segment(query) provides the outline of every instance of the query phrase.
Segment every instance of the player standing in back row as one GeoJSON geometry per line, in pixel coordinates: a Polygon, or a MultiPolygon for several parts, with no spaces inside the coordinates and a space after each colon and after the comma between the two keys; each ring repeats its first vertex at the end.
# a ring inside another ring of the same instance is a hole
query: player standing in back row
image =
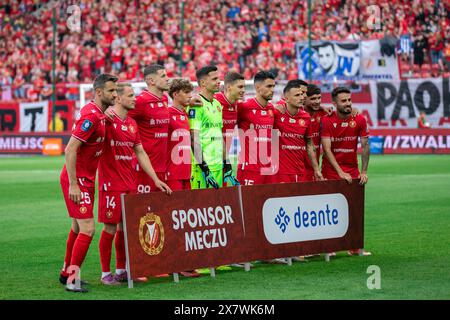
{"type": "Polygon", "coordinates": [[[227,152],[231,165],[231,172],[228,166],[223,172],[224,178],[224,185],[231,186],[236,185],[237,181],[232,180],[230,177],[236,177],[237,175],[238,152],[239,138],[237,127],[238,105],[238,101],[243,99],[245,91],[245,82],[244,77],[242,74],[235,72],[229,72],[225,75],[224,82],[224,92],[217,92],[214,96],[220,103],[222,107],[223,128],[222,128],[225,150],[227,152]]]}
{"type": "Polygon", "coordinates": [[[254,82],[256,93],[256,97],[238,104],[238,123],[241,149],[239,154],[238,177],[238,181],[247,185],[254,185],[270,183],[273,179],[273,175],[277,173],[274,169],[278,164],[275,158],[271,156],[272,142],[272,137],[271,132],[273,128],[274,120],[274,110],[273,105],[269,102],[273,97],[275,86],[275,77],[272,73],[265,71],[260,71],[254,75],[254,82]]]}
{"type": "MultiPolygon", "coordinates": [[[[136,99],[136,105],[134,109],[129,111],[128,115],[136,121],[141,139],[142,145],[148,156],[159,179],[162,181],[166,181],[167,157],[168,135],[169,119],[168,98],[165,92],[169,87],[169,81],[164,66],[153,64],[144,68],[144,79],[148,88],[140,93],[136,99]]],[[[137,191],[140,193],[146,193],[158,191],[153,181],[137,163],[136,165],[137,177],[137,191]]]]}
{"type": "Polygon", "coordinates": [[[224,146],[224,141],[222,135],[223,120],[222,117],[222,105],[214,98],[214,94],[219,91],[220,83],[217,66],[207,66],[197,70],[196,74],[198,83],[200,88],[200,94],[202,101],[202,107],[189,107],[188,114],[191,133],[191,144],[193,156],[193,161],[191,185],[192,189],[199,189],[212,187],[216,189],[223,186],[223,170],[230,173],[230,179],[233,181],[237,180],[231,176],[231,165],[227,157],[224,146]]]}

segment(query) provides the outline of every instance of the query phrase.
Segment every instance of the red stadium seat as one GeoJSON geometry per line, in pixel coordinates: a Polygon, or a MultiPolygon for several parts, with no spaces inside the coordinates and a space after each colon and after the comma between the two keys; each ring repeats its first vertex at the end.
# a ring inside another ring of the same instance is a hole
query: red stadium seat
{"type": "Polygon", "coordinates": [[[414,64],[413,67],[413,72],[416,73],[420,73],[420,69],[421,70],[419,65],[414,64]]]}
{"type": "Polygon", "coordinates": [[[450,72],[444,72],[442,75],[442,77],[446,78],[450,78],[450,72]]]}
{"type": "Polygon", "coordinates": [[[431,78],[433,77],[431,72],[424,72],[426,71],[422,72],[421,77],[424,78],[431,78]]]}

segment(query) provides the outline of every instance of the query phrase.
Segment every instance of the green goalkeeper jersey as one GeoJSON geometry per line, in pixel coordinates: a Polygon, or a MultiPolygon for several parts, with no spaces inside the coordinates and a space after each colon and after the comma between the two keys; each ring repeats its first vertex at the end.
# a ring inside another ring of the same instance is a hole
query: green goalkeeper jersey
{"type": "MultiPolygon", "coordinates": [[[[203,104],[203,106],[197,107],[189,107],[187,111],[189,120],[190,130],[199,130],[199,138],[202,149],[203,159],[207,164],[211,171],[222,170],[223,164],[223,143],[222,128],[223,124],[222,115],[222,107],[218,100],[214,99],[210,101],[201,96],[203,104]]],[[[194,158],[193,160],[194,167],[197,163],[194,158]]]]}

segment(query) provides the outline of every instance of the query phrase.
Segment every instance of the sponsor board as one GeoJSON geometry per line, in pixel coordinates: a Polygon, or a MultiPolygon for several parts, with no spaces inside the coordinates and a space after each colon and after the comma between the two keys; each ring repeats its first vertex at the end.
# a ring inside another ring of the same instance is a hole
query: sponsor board
{"type": "Polygon", "coordinates": [[[131,278],[237,263],[359,248],[363,248],[364,222],[364,186],[360,186],[356,181],[350,185],[343,181],[331,181],[268,185],[229,187],[216,190],[212,189],[178,191],[169,196],[161,192],[146,194],[123,195],[122,210],[127,247],[127,256],[131,278]]]}

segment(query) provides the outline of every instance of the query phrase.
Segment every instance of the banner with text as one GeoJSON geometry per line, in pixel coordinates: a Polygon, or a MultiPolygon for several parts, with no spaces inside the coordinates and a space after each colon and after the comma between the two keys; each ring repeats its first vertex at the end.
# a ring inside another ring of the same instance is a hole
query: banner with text
{"type": "Polygon", "coordinates": [[[232,187],[218,189],[194,190],[174,192],[171,196],[161,193],[156,193],[133,195],[123,195],[122,210],[127,246],[130,276],[134,278],[142,276],[162,274],[242,262],[336,251],[363,247],[364,209],[364,188],[356,182],[350,185],[343,181],[326,181],[302,183],[232,187]]]}
{"type": "Polygon", "coordinates": [[[370,131],[371,137],[369,138],[371,150],[371,153],[376,154],[450,154],[450,129],[405,129],[377,130],[375,129],[370,131]]]}
{"type": "Polygon", "coordinates": [[[61,143],[61,148],[63,151],[70,138],[70,134],[46,133],[26,133],[6,134],[2,133],[0,136],[0,154],[42,154],[45,146],[45,139],[60,139],[61,143]]]}
{"type": "MultiPolygon", "coordinates": [[[[10,103],[0,102],[0,132],[5,133],[25,133],[40,132],[38,133],[51,132],[53,129],[52,119],[53,111],[53,107],[51,101],[30,102],[32,103],[20,102],[16,102],[10,103]]],[[[62,132],[70,132],[73,124],[75,101],[61,100],[63,101],[56,101],[55,110],[56,117],[55,124],[55,131],[62,132]]]]}
{"type": "Polygon", "coordinates": [[[361,79],[386,80],[396,80],[400,79],[400,76],[397,56],[395,52],[395,47],[390,50],[382,50],[387,44],[383,44],[381,40],[368,40],[361,42],[361,79]]]}

